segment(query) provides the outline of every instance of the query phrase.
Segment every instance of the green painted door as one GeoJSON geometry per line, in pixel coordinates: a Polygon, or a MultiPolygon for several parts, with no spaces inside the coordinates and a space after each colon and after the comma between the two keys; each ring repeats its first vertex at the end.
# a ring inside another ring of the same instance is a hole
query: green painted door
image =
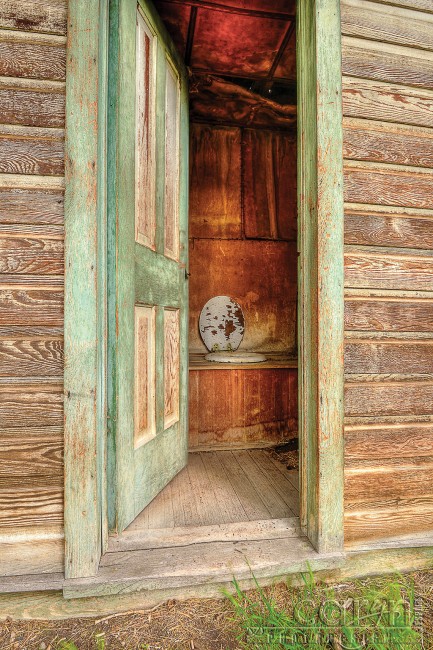
{"type": "Polygon", "coordinates": [[[187,460],[188,310],[187,270],[188,158],[188,95],[185,69],[151,3],[132,0],[117,0],[111,3],[110,34],[108,146],[108,253],[109,301],[108,372],[109,378],[108,507],[110,528],[122,531],[185,465],[187,460]]]}

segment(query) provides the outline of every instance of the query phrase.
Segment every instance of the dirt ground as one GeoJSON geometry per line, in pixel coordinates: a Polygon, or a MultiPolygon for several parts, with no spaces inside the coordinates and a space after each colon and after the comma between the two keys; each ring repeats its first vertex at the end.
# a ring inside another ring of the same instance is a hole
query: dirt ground
{"type": "MultiPolygon", "coordinates": [[[[227,599],[205,599],[180,602],[171,601],[155,608],[151,611],[131,612],[94,619],[72,619],[61,621],[7,621],[0,623],[0,650],[54,650],[61,647],[61,640],[73,641],[79,650],[235,650],[241,647],[236,638],[241,634],[240,624],[235,619],[232,606],[227,599]]],[[[433,650],[433,570],[413,574],[416,597],[422,599],[424,642],[426,650],[433,650]]],[[[284,584],[280,584],[265,590],[272,597],[280,609],[290,609],[294,589],[284,584]]],[[[335,585],[335,592],[343,597],[355,588],[352,583],[335,585]]],[[[250,597],[255,598],[255,592],[250,592],[250,597]]],[[[366,584],[372,581],[362,581],[366,584]]]]}

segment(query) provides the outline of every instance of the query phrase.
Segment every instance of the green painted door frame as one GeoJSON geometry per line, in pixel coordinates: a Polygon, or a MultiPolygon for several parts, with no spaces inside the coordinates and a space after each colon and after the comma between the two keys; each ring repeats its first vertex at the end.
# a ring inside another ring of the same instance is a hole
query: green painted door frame
{"type": "Polygon", "coordinates": [[[344,542],[343,530],[344,448],[343,428],[344,420],[344,237],[342,102],[340,0],[298,0],[297,6],[298,152],[298,330],[299,393],[301,492],[301,523],[312,544],[321,554],[342,551],[344,542]]]}
{"type": "MultiPolygon", "coordinates": [[[[299,291],[299,346],[301,477],[301,512],[303,528],[319,552],[337,552],[343,549],[343,307],[343,202],[340,27],[339,0],[298,0],[297,39],[299,117],[298,121],[299,291]]],[[[65,368],[64,383],[65,405],[65,573],[67,578],[95,576],[107,541],[106,459],[107,429],[106,404],[107,259],[106,176],[108,21],[109,0],[69,0],[66,101],[65,283],[65,368]]]]}
{"type": "Polygon", "coordinates": [[[106,240],[106,152],[108,21],[109,0],[68,0],[67,45],[65,175],[65,283],[64,332],[65,363],[64,378],[64,476],[65,578],[71,578],[96,575],[107,540],[105,460],[106,452],[106,240]]]}

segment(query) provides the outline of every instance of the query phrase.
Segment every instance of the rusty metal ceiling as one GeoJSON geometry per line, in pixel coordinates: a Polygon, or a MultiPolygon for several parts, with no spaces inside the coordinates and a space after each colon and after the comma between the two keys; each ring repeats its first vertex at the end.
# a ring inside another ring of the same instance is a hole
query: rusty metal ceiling
{"type": "Polygon", "coordinates": [[[258,80],[269,88],[274,82],[292,84],[295,80],[296,74],[295,51],[295,0],[220,0],[216,2],[209,0],[153,0],[171,35],[186,63],[196,75],[201,73],[245,79],[258,80]]]}

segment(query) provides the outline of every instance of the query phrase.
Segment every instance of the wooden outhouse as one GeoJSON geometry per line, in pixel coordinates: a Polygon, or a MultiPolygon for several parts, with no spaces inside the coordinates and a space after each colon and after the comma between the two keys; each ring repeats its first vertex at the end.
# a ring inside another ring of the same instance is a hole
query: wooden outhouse
{"type": "Polygon", "coordinates": [[[262,584],[311,568],[327,580],[431,566],[433,548],[433,2],[423,0],[154,0],[1,0],[0,15],[0,616],[60,618],[142,607],[165,599],[218,594],[235,577],[245,587],[256,577],[262,584]],[[243,336],[239,351],[264,355],[256,364],[208,359],[199,324],[203,306],[223,295],[237,310],[237,319],[219,323],[227,338],[240,326],[243,336]]]}

